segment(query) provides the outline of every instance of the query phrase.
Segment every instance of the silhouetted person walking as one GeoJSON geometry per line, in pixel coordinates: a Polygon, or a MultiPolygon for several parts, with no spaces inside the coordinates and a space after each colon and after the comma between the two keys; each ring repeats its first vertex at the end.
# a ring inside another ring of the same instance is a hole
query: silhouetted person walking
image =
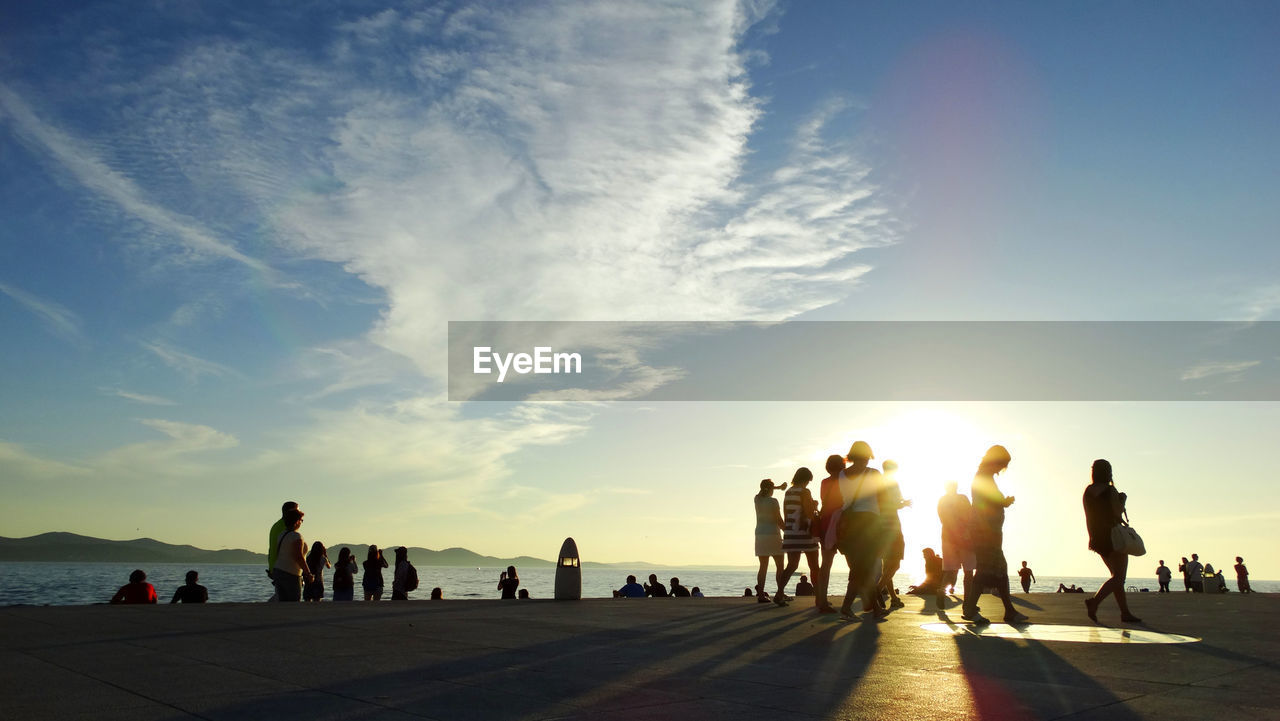
{"type": "Polygon", "coordinates": [[[1178,569],[1183,578],[1184,588],[1184,592],[1191,592],[1190,577],[1188,566],[1189,562],[1186,557],[1182,557],[1178,569]]]}
{"type": "Polygon", "coordinates": [[[1029,592],[1031,584],[1035,582],[1035,578],[1032,569],[1029,568],[1026,561],[1022,561],[1021,568],[1018,572],[1020,577],[1021,585],[1025,594],[1029,592]]]}
{"type": "Polygon", "coordinates": [[[899,516],[899,511],[910,506],[912,501],[903,499],[900,488],[895,476],[898,465],[895,461],[887,460],[883,463],[882,483],[878,499],[883,547],[881,553],[882,569],[877,589],[889,596],[891,608],[900,608],[904,606],[894,587],[894,576],[899,569],[905,554],[905,541],[899,516]]]}
{"type": "Polygon", "coordinates": [[[830,455],[823,466],[829,475],[820,483],[820,493],[821,507],[818,518],[818,534],[821,550],[821,566],[815,574],[815,608],[820,613],[836,613],[828,600],[828,591],[830,575],[838,551],[837,546],[839,521],[843,510],[843,500],[839,487],[839,479],[845,467],[844,457],[837,455],[830,455]]]}
{"type": "Polygon", "coordinates": [[[1164,560],[1160,560],[1159,565],[1156,570],[1157,579],[1160,593],[1170,593],[1170,584],[1172,572],[1168,566],[1166,566],[1164,560]]]}
{"type": "Polygon", "coordinates": [[[858,440],[851,447],[845,459],[850,463],[841,473],[839,485],[844,504],[840,519],[837,546],[850,568],[848,583],[841,610],[842,617],[852,618],[852,602],[856,596],[862,596],[863,612],[880,619],[888,613],[879,606],[876,590],[879,577],[876,566],[881,554],[883,539],[878,501],[881,472],[869,467],[869,462],[874,456],[868,443],[858,440]]]}
{"type": "Polygon", "coordinates": [[[1014,503],[1014,496],[1004,496],[997,486],[995,476],[1007,469],[1012,457],[1003,446],[995,445],[986,451],[971,486],[973,509],[971,531],[976,567],[972,584],[966,587],[962,617],[979,624],[989,623],[979,612],[978,602],[983,588],[994,587],[1004,606],[1004,621],[1010,625],[1026,621],[1027,617],[1015,610],[1012,605],[1007,565],[1002,547],[1002,531],[1006,508],[1014,503]]]}
{"type": "Polygon", "coordinates": [[[795,471],[790,488],[784,493],[783,508],[784,525],[782,546],[787,558],[787,564],[778,577],[777,589],[774,595],[774,603],[785,606],[786,600],[785,589],[791,577],[798,568],[802,554],[806,557],[810,569],[820,567],[819,555],[820,541],[814,534],[817,523],[817,503],[808,487],[814,475],[806,466],[795,471]]]}
{"type": "Polygon", "coordinates": [[[1098,606],[1109,594],[1114,594],[1123,622],[1140,623],[1141,619],[1133,615],[1128,606],[1124,588],[1127,573],[1128,555],[1123,548],[1114,548],[1112,541],[1113,530],[1121,523],[1125,509],[1126,495],[1117,491],[1114,486],[1111,463],[1100,458],[1094,462],[1092,468],[1092,481],[1083,494],[1083,504],[1089,539],[1088,547],[1100,555],[1111,575],[1091,598],[1085,600],[1088,617],[1096,623],[1098,606]]]}
{"type": "Polygon", "coordinates": [[[941,588],[949,587],[953,594],[963,569],[963,582],[962,591],[967,591],[971,584],[975,566],[975,560],[972,546],[970,528],[972,521],[972,509],[969,498],[957,492],[958,485],[954,480],[945,483],[946,492],[939,500],[937,507],[938,516],[941,523],[941,544],[943,571],[941,579],[941,588]]]}

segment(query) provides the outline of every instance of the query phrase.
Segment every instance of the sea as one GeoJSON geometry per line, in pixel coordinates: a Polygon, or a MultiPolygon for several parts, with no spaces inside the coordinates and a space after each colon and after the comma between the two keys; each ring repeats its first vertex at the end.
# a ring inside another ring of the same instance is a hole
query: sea
{"type": "MultiPolygon", "coordinates": [[[[0,606],[27,605],[83,605],[105,603],[139,566],[135,564],[107,563],[0,562],[0,606]]],[[[201,584],[209,589],[210,602],[266,602],[272,594],[272,587],[262,565],[222,564],[194,567],[183,564],[148,564],[142,567],[164,604],[183,583],[187,570],[198,570],[201,584]]],[[[628,569],[587,567],[581,569],[583,598],[607,598],[625,583],[625,576],[633,572],[642,583],[653,572],[666,585],[674,575],[688,588],[699,587],[704,595],[711,597],[743,596],[744,589],[755,586],[755,568],[674,568],[656,567],[628,569]]],[[[496,599],[498,575],[505,567],[417,567],[421,586],[409,597],[427,599],[433,587],[441,587],[445,599],[496,599]]],[[[522,588],[528,589],[533,599],[553,598],[556,567],[518,569],[522,588]]],[[[1106,578],[1038,576],[1031,592],[1055,592],[1060,583],[1095,591],[1106,578]]],[[[1129,579],[1128,587],[1155,592],[1158,587],[1154,579],[1129,579]]],[[[1280,581],[1253,581],[1253,589],[1260,592],[1280,592],[1280,581]]],[[[899,573],[894,584],[903,592],[919,579],[899,573]]],[[[843,567],[837,567],[834,593],[843,592],[843,567]]],[[[385,570],[386,590],[383,600],[389,600],[391,573],[385,570]]],[[[326,573],[326,599],[330,598],[331,571],[326,573]]],[[[1173,591],[1181,591],[1181,578],[1174,578],[1173,591]]],[[[1021,590],[1016,577],[1011,584],[1016,593],[1021,590]]],[[[1229,590],[1236,591],[1233,577],[1228,582],[1229,590]]],[[[787,589],[793,592],[798,573],[787,589]]],[[[772,592],[772,579],[765,587],[772,592]]]]}

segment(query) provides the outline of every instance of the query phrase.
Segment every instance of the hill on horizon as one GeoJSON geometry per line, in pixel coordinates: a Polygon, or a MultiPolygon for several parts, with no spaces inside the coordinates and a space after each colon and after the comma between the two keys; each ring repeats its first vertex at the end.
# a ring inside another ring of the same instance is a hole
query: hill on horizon
{"type": "MultiPolygon", "coordinates": [[[[215,564],[266,564],[266,555],[244,549],[208,550],[189,545],[170,544],[149,538],[113,540],[85,536],[69,532],[49,532],[22,538],[0,537],[0,562],[113,562],[215,564]]],[[[529,556],[502,558],[483,555],[458,547],[436,550],[419,547],[408,547],[409,560],[417,566],[470,567],[554,567],[556,562],[529,556]]],[[[336,560],[339,548],[349,547],[357,561],[364,561],[369,544],[339,543],[328,545],[330,560],[336,560]]],[[[635,568],[658,567],[662,565],[640,562],[614,563],[584,562],[585,567],[635,568]]],[[[389,562],[394,561],[393,546],[380,546],[389,562]]]]}

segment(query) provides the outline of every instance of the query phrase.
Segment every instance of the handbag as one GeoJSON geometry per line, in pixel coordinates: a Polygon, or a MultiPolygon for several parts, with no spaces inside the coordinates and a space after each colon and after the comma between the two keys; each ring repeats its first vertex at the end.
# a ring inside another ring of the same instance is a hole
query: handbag
{"type": "Polygon", "coordinates": [[[1146,551],[1144,542],[1136,530],[1132,528],[1129,522],[1127,511],[1124,512],[1124,520],[1112,528],[1111,535],[1112,546],[1116,550],[1122,550],[1127,554],[1133,556],[1140,556],[1145,555],[1146,551]]]}

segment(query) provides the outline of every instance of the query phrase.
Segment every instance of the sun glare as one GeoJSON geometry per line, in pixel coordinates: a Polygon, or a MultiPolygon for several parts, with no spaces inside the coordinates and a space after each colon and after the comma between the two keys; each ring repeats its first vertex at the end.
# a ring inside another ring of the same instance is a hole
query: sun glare
{"type": "Polygon", "coordinates": [[[976,466],[986,448],[996,441],[965,416],[938,408],[918,408],[894,417],[873,432],[873,437],[869,438],[879,464],[891,459],[899,464],[897,479],[904,497],[914,504],[900,512],[907,552],[902,565],[902,571],[915,575],[923,571],[922,548],[929,547],[939,550],[940,526],[936,513],[936,505],[948,480],[956,480],[962,493],[966,493],[976,466]]]}

